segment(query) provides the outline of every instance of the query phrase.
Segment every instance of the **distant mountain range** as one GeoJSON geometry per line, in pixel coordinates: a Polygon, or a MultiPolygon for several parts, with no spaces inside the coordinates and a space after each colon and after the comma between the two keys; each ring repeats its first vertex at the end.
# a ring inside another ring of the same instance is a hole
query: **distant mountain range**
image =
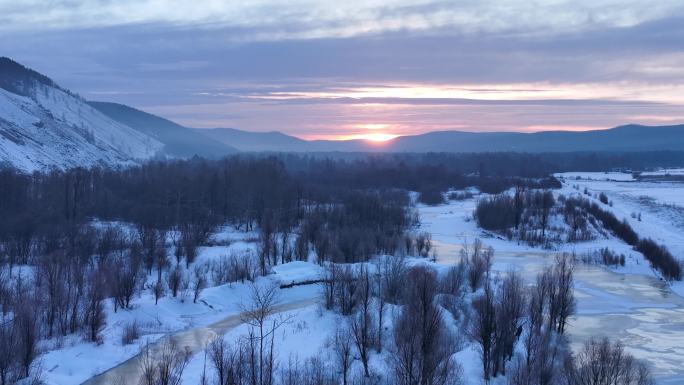
{"type": "Polygon", "coordinates": [[[206,135],[244,151],[326,152],[330,151],[349,152],[499,152],[503,151],[518,152],[575,152],[582,151],[593,152],[597,151],[626,152],[671,150],[676,151],[684,151],[684,125],[658,126],[626,125],[609,129],[577,132],[569,131],[549,131],[533,133],[507,132],[481,132],[441,131],[409,136],[401,136],[388,141],[379,143],[362,140],[349,140],[343,141],[321,140],[307,141],[278,132],[258,133],[229,129],[198,130],[206,135]]]}
{"type": "Polygon", "coordinates": [[[684,125],[658,126],[626,125],[610,129],[578,132],[564,131],[550,131],[534,133],[504,132],[480,132],[444,131],[398,137],[387,142],[377,143],[361,140],[332,141],[328,140],[305,140],[279,132],[251,132],[231,128],[197,129],[186,127],[166,119],[121,104],[88,101],[58,85],[48,77],[25,67],[7,58],[0,57],[0,165],[10,165],[26,172],[54,167],[63,168],[81,166],[134,164],[154,157],[187,158],[195,155],[212,158],[240,152],[494,152],[504,151],[525,152],[553,152],[600,151],[623,152],[668,150],[684,152],[684,125]]]}
{"type": "Polygon", "coordinates": [[[169,120],[121,104],[102,102],[88,102],[88,104],[107,116],[158,140],[165,145],[159,154],[174,157],[190,157],[197,155],[208,157],[221,157],[227,154],[239,152],[236,148],[213,139],[204,135],[199,131],[187,128],[169,120]]]}

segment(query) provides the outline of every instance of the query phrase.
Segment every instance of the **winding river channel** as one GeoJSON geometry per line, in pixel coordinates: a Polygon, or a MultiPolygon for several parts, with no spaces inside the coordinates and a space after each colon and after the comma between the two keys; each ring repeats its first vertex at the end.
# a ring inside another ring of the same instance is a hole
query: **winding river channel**
{"type": "MultiPolygon", "coordinates": [[[[684,298],[672,292],[666,283],[649,274],[621,274],[599,266],[577,265],[575,272],[575,295],[577,299],[577,313],[571,320],[568,331],[571,344],[575,349],[592,336],[606,336],[614,340],[619,340],[635,357],[648,361],[659,385],[684,384],[684,298]]],[[[452,264],[459,261],[461,248],[464,241],[470,242],[483,235],[473,224],[463,221],[463,213],[473,211],[471,207],[439,207],[421,208],[422,228],[430,232],[438,252],[437,263],[452,264]]],[[[505,241],[490,238],[482,240],[487,244],[493,243],[495,248],[493,271],[503,273],[513,268],[530,282],[534,281],[536,274],[552,261],[556,253],[539,250],[523,250],[505,241]]],[[[170,337],[179,345],[194,353],[200,351],[210,342],[241,324],[240,315],[233,315],[207,326],[180,332],[170,337]]],[[[86,381],[84,385],[104,385],[129,384],[140,376],[140,357],[136,356],[86,381]]],[[[278,311],[293,310],[310,305],[315,301],[311,299],[280,304],[278,311]]],[[[153,354],[157,353],[160,343],[151,344],[153,354]]]]}
{"type": "MultiPolygon", "coordinates": [[[[575,268],[575,295],[577,299],[577,314],[571,320],[568,331],[571,344],[575,349],[592,336],[606,336],[614,340],[619,340],[635,357],[648,361],[659,385],[684,384],[684,299],[670,290],[667,284],[654,276],[643,274],[621,274],[602,267],[579,264],[575,268]]],[[[434,243],[438,252],[437,263],[454,264],[460,259],[460,251],[465,240],[471,242],[483,234],[470,223],[462,223],[463,211],[454,212],[442,207],[420,209],[424,229],[432,233],[434,243]],[[456,218],[461,222],[452,232],[450,226],[456,218]]],[[[485,244],[494,243],[495,249],[493,270],[501,273],[513,268],[531,283],[542,268],[553,261],[556,253],[542,250],[516,251],[514,246],[507,250],[506,241],[483,239],[485,244]]]]}
{"type": "MultiPolygon", "coordinates": [[[[234,314],[207,326],[179,332],[170,336],[170,337],[176,345],[187,350],[193,354],[199,352],[218,337],[223,335],[242,324],[243,320],[240,314],[234,314]]],[[[120,364],[98,375],[93,377],[82,383],[82,385],[136,385],[141,375],[141,356],[137,355],[120,364]]],[[[307,299],[279,304],[275,309],[276,312],[282,312],[302,308],[314,304],[317,299],[307,299]]],[[[153,358],[158,357],[163,340],[150,344],[150,351],[153,358]]]]}

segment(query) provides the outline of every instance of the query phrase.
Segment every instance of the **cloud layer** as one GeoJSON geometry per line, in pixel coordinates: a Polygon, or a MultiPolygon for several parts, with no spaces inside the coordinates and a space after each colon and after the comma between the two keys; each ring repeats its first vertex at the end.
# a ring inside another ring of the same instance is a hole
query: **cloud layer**
{"type": "Polygon", "coordinates": [[[56,81],[90,99],[118,101],[199,127],[229,126],[254,130],[280,130],[307,137],[343,137],[376,127],[399,134],[439,129],[497,130],[583,129],[606,127],[629,122],[666,123],[682,121],[684,74],[684,9],[679,1],[656,2],[599,0],[591,1],[348,1],[344,2],[312,1],[191,2],[154,0],[17,2],[0,1],[0,52],[53,77],[56,81]]]}

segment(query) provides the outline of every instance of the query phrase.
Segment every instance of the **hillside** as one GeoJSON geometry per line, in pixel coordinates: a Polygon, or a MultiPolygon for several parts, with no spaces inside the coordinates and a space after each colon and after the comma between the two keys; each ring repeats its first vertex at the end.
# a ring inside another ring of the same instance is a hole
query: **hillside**
{"type": "Polygon", "coordinates": [[[81,98],[58,86],[50,79],[7,58],[0,58],[0,164],[11,166],[26,172],[51,168],[87,167],[99,165],[125,165],[154,156],[163,146],[159,141],[110,118],[90,106],[81,98]]]}
{"type": "Polygon", "coordinates": [[[173,157],[191,157],[195,155],[211,158],[221,157],[238,151],[237,149],[221,142],[209,138],[195,131],[168,120],[122,104],[102,102],[88,102],[88,104],[109,117],[156,139],[164,144],[162,154],[173,157]]]}

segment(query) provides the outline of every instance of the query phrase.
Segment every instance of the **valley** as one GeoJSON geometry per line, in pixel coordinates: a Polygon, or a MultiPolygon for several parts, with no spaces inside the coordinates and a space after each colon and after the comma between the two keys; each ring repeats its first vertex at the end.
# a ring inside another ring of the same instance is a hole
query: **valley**
{"type": "MultiPolygon", "coordinates": [[[[553,251],[506,239],[480,229],[472,215],[481,195],[473,190],[473,198],[433,206],[417,204],[420,221],[418,229],[432,234],[434,256],[429,258],[408,257],[407,265],[428,265],[444,273],[460,261],[464,245],[472,245],[478,239],[495,249],[492,270],[495,277],[502,277],[510,271],[516,271],[529,284],[533,284],[536,275],[552,262],[556,254],[564,252],[580,254],[605,247],[627,255],[625,266],[607,267],[576,263],[574,288],[578,312],[570,318],[567,332],[571,347],[576,351],[592,336],[606,336],[623,344],[629,353],[649,364],[658,384],[677,384],[684,379],[678,357],[684,353],[679,331],[684,325],[684,300],[681,296],[681,283],[662,281],[642,255],[613,236],[588,241],[563,244],[553,251]]],[[[41,359],[45,369],[45,380],[52,385],[132,383],[139,374],[141,369],[138,353],[150,342],[152,350],[158,349],[168,336],[191,354],[182,378],[182,384],[196,384],[207,370],[207,357],[204,351],[217,338],[238,342],[249,333],[242,311],[250,296],[249,284],[240,282],[206,288],[195,305],[186,293],[180,298],[163,297],[157,306],[151,293],[141,292],[129,310],[114,313],[108,303],[106,328],[102,332],[102,343],[94,346],[70,337],[57,339],[41,359]],[[133,320],[141,325],[141,337],[131,345],[121,345],[121,333],[133,320]]],[[[325,279],[327,273],[312,257],[310,261],[290,262],[273,266],[270,274],[255,281],[262,287],[277,285],[290,288],[278,289],[279,302],[271,318],[286,317],[287,321],[275,337],[276,357],[283,369],[294,361],[301,363],[316,357],[334,360],[335,352],[330,344],[344,317],[324,307],[322,295],[325,288],[323,284],[310,282],[325,279]]],[[[584,173],[579,180],[576,173],[559,174],[564,186],[554,194],[585,194],[585,186],[591,194],[606,193],[612,202],[611,210],[625,217],[636,229],[650,229],[650,235],[660,240],[677,231],[669,221],[678,214],[678,205],[666,205],[669,214],[664,216],[662,206],[653,207],[652,199],[643,199],[654,186],[623,180],[623,174],[611,176],[612,182],[601,180],[603,173],[584,173]],[[642,213],[641,223],[631,216],[632,211],[642,213]],[[638,191],[638,199],[632,199],[626,192],[638,191]]],[[[230,254],[252,259],[258,251],[255,234],[226,227],[211,236],[209,243],[216,245],[201,247],[194,265],[202,266],[230,254]]],[[[476,347],[464,338],[455,357],[462,371],[464,384],[476,384],[482,376],[476,347]]],[[[372,354],[370,364],[374,372],[385,372],[392,361],[388,352],[372,354]]],[[[391,304],[386,310],[390,325],[399,309],[391,304]]],[[[678,252],[679,243],[672,243],[673,252],[678,252]]],[[[360,361],[351,365],[360,371],[360,361]]],[[[682,187],[674,183],[670,188],[682,187]]]]}

